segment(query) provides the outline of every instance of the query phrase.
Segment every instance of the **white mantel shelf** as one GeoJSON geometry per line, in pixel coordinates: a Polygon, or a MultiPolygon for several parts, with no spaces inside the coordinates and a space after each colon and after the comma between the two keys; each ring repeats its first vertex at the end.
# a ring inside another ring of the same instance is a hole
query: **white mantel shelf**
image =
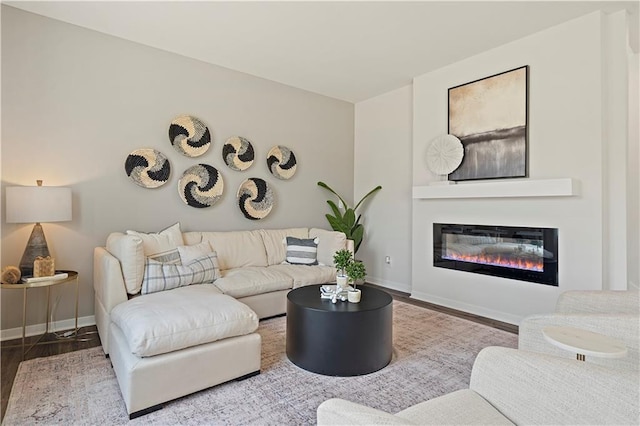
{"type": "Polygon", "coordinates": [[[500,181],[493,181],[461,183],[448,185],[437,184],[424,186],[413,186],[413,199],[437,199],[460,198],[485,198],[540,197],[565,197],[578,195],[578,181],[571,178],[561,178],[559,179],[547,179],[535,180],[531,179],[500,181]]]}

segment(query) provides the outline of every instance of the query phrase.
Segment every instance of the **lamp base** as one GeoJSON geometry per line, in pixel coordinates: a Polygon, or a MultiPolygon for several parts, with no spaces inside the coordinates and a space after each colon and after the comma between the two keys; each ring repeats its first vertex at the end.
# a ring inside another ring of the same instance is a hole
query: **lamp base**
{"type": "Polygon", "coordinates": [[[36,257],[41,256],[45,257],[50,255],[43,229],[40,223],[36,223],[34,226],[20,262],[20,270],[23,277],[33,275],[34,263],[36,257]]]}

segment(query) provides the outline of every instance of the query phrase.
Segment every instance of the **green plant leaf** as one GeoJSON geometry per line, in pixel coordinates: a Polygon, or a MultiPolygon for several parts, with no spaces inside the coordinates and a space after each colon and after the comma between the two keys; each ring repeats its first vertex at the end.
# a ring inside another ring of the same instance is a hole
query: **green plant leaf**
{"type": "Polygon", "coordinates": [[[362,242],[364,234],[364,226],[360,224],[352,228],[352,232],[351,238],[354,242],[354,252],[358,252],[357,251],[359,247],[362,242]]]}
{"type": "Polygon", "coordinates": [[[364,200],[376,192],[382,189],[382,187],[381,186],[377,186],[377,187],[373,189],[363,197],[362,198],[356,205],[354,209],[354,211],[357,210],[364,200]]]}
{"type": "Polygon", "coordinates": [[[348,239],[350,239],[349,235],[350,233],[350,228],[345,227],[344,223],[343,221],[338,219],[331,215],[327,214],[325,215],[330,225],[334,231],[338,231],[342,232],[346,234],[348,239]]]}
{"type": "Polygon", "coordinates": [[[327,200],[327,202],[331,208],[336,218],[340,218],[342,221],[342,215],[340,211],[336,205],[332,200],[327,200]]]}
{"type": "Polygon", "coordinates": [[[356,220],[355,215],[355,211],[349,208],[345,211],[343,218],[344,225],[350,229],[352,229],[355,224],[356,220]]]}
{"type": "Polygon", "coordinates": [[[342,197],[338,194],[331,188],[328,185],[321,181],[320,181],[316,183],[319,186],[326,189],[338,197],[339,199],[345,207],[346,209],[347,204],[342,197]]]}

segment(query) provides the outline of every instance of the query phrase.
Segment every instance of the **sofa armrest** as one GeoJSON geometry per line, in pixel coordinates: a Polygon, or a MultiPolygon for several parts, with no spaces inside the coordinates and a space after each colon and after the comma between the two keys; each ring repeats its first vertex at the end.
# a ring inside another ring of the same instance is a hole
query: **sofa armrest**
{"type": "Polygon", "coordinates": [[[341,399],[334,398],[323,402],[317,409],[317,425],[413,425],[409,421],[385,412],[355,403],[341,399]]]}
{"type": "Polygon", "coordinates": [[[484,349],[478,354],[472,370],[470,388],[482,396],[505,416],[517,424],[639,424],[638,400],[639,393],[638,382],[638,375],[625,371],[605,368],[584,362],[508,348],[490,347],[484,349]]]}
{"type": "Polygon", "coordinates": [[[627,369],[638,371],[640,367],[639,345],[640,319],[639,315],[595,315],[573,314],[548,314],[546,315],[534,315],[525,318],[519,326],[519,341],[518,348],[523,350],[548,354],[565,358],[571,358],[575,359],[576,353],[561,349],[548,342],[543,336],[542,329],[548,326],[566,326],[579,328],[598,333],[620,340],[627,346],[628,352],[627,357],[616,359],[611,359],[592,357],[587,357],[587,362],[601,365],[606,367],[627,369]]]}
{"type": "Polygon", "coordinates": [[[109,341],[108,343],[110,319],[110,312],[115,306],[128,300],[125,284],[121,269],[120,262],[103,247],[98,247],[94,249],[93,276],[93,284],[95,292],[95,312],[96,324],[103,348],[104,352],[108,354],[109,341]]]}
{"type": "Polygon", "coordinates": [[[606,314],[634,314],[638,315],[640,312],[639,291],[608,291],[600,290],[596,291],[578,290],[564,292],[560,295],[556,304],[555,313],[562,313],[606,314]]]}

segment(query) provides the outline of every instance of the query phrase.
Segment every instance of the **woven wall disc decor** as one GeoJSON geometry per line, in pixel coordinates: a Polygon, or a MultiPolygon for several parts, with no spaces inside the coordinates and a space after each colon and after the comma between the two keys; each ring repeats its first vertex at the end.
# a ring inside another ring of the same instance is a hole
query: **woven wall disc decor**
{"type": "Polygon", "coordinates": [[[255,155],[252,144],[245,138],[239,136],[229,137],[225,143],[222,150],[222,157],[227,166],[236,171],[243,171],[249,168],[253,164],[255,155]]]}
{"type": "Polygon", "coordinates": [[[169,180],[171,167],[167,157],[158,150],[147,148],[135,150],[128,155],[125,161],[125,170],[127,175],[133,182],[142,187],[147,188],[155,188],[164,184],[169,180]]]}
{"type": "Polygon", "coordinates": [[[217,169],[212,166],[205,164],[197,164],[187,169],[179,180],[178,185],[180,198],[188,205],[197,208],[204,208],[212,206],[221,198],[224,188],[224,184],[222,176],[217,169]]]}
{"type": "Polygon", "coordinates": [[[296,158],[293,152],[288,148],[281,145],[272,147],[267,156],[267,165],[270,171],[276,178],[284,180],[290,179],[295,174],[297,166],[296,158]]]}
{"type": "Polygon", "coordinates": [[[205,124],[199,119],[195,117],[187,115],[176,117],[171,123],[168,132],[170,141],[175,149],[180,153],[188,157],[196,157],[204,154],[209,149],[211,142],[211,135],[209,130],[205,124]]]}
{"type": "Polygon", "coordinates": [[[254,220],[259,220],[264,218],[271,212],[274,202],[274,197],[273,192],[267,182],[259,178],[249,178],[242,183],[238,190],[237,196],[239,208],[247,219],[254,220]]]}

